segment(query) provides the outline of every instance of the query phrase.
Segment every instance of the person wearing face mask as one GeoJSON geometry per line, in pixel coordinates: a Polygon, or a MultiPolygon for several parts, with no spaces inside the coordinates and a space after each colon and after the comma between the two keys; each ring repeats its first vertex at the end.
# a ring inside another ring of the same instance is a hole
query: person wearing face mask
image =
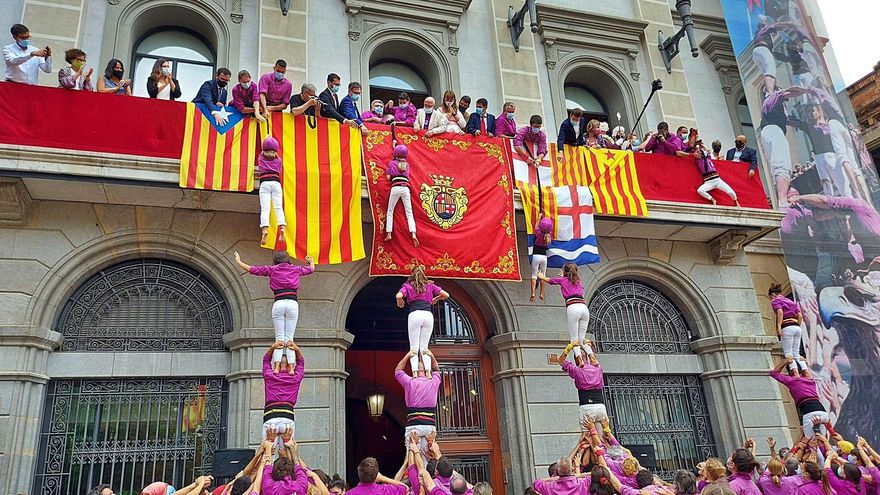
{"type": "Polygon", "coordinates": [[[371,123],[385,123],[387,118],[384,113],[384,105],[381,100],[372,100],[370,105],[370,109],[363,112],[360,117],[362,122],[371,123]]]}
{"type": "Polygon", "coordinates": [[[82,50],[75,48],[65,51],[65,59],[69,65],[61,69],[58,74],[59,87],[76,90],[93,91],[91,76],[93,72],[92,67],[85,71],[86,55],[82,50]]]}
{"type": "Polygon", "coordinates": [[[467,95],[463,95],[459,101],[458,108],[464,119],[466,122],[470,116],[468,109],[471,103],[471,97],[467,95]]]}
{"type": "Polygon", "coordinates": [[[252,82],[250,73],[246,70],[241,70],[238,74],[238,84],[232,90],[232,102],[229,104],[243,114],[250,114],[254,116],[259,120],[264,121],[264,119],[258,110],[259,104],[259,93],[257,85],[252,82]]]}
{"type": "Polygon", "coordinates": [[[224,110],[228,97],[228,93],[226,87],[231,77],[231,71],[227,68],[219,68],[216,73],[214,78],[203,83],[192,102],[196,103],[200,103],[206,106],[210,111],[217,125],[221,126],[225,125],[227,121],[220,112],[224,110]]]}
{"type": "Polygon", "coordinates": [[[51,47],[39,48],[30,45],[30,33],[28,28],[21,24],[14,24],[10,30],[14,43],[3,47],[3,54],[6,65],[5,80],[9,82],[18,82],[33,85],[37,84],[40,69],[47,74],[52,72],[51,47]]]}
{"type": "Polygon", "coordinates": [[[357,107],[357,103],[360,99],[362,91],[361,83],[357,82],[350,82],[348,86],[348,94],[341,101],[339,105],[339,113],[346,119],[354,123],[354,126],[360,127],[362,132],[369,132],[363,121],[360,117],[360,113],[357,107]]]}
{"type": "Polygon", "coordinates": [[[612,131],[612,139],[615,144],[619,149],[623,143],[626,139],[626,129],[622,126],[616,126],[612,131]]]}
{"type": "Polygon", "coordinates": [[[441,112],[447,121],[447,125],[446,132],[452,132],[458,134],[463,134],[466,128],[466,119],[457,104],[455,92],[451,90],[446,90],[443,95],[441,112]]]}
{"type": "Polygon", "coordinates": [[[599,125],[599,135],[604,143],[603,148],[612,149],[619,149],[619,147],[616,143],[614,139],[608,134],[610,128],[608,122],[601,122],[599,125]]]}
{"type": "Polygon", "coordinates": [[[131,96],[131,81],[127,79],[123,79],[124,75],[124,65],[119,59],[111,59],[105,69],[103,77],[98,80],[97,91],[100,93],[114,94],[131,96]]]}
{"type": "Polygon", "coordinates": [[[626,137],[620,144],[620,150],[636,151],[640,146],[641,142],[635,133],[629,133],[626,137]]]}
{"type": "MultiPolygon", "coordinates": [[[[690,154],[684,152],[684,145],[682,140],[678,135],[674,135],[669,132],[669,125],[665,122],[660,122],[657,126],[657,132],[650,137],[646,142],[641,145],[640,149],[649,152],[671,156],[690,157],[690,154]]],[[[688,131],[685,127],[685,137],[688,131]]],[[[681,128],[678,129],[680,134],[681,128]]]]}
{"type": "Polygon", "coordinates": [[[584,145],[586,140],[585,136],[587,127],[581,108],[575,108],[570,113],[568,118],[564,120],[560,126],[557,143],[560,152],[563,150],[565,145],[580,146],[584,145]]]}
{"type": "Polygon", "coordinates": [[[682,142],[686,142],[687,141],[689,136],[688,133],[688,128],[685,126],[679,126],[676,131],[676,135],[682,142]]]}
{"type": "Polygon", "coordinates": [[[529,122],[529,126],[524,126],[517,131],[513,141],[514,148],[521,158],[531,165],[538,167],[542,162],[547,153],[547,139],[546,135],[541,129],[543,121],[541,115],[532,115],[529,122]]]}
{"type": "Polygon", "coordinates": [[[412,127],[415,123],[417,115],[417,111],[410,101],[410,96],[405,92],[401,92],[398,97],[398,105],[394,107],[394,102],[390,99],[385,106],[385,112],[391,116],[390,121],[397,125],[401,126],[412,127]]]}
{"type": "Polygon", "coordinates": [[[712,142],[712,150],[710,156],[712,160],[726,160],[725,156],[721,154],[722,144],[720,140],[716,140],[712,142]]]}
{"type": "Polygon", "coordinates": [[[435,99],[429,96],[424,101],[423,108],[418,110],[415,128],[420,131],[424,131],[426,136],[432,136],[445,132],[448,124],[442,112],[435,110],[435,99]]]}
{"type": "Polygon", "coordinates": [[[469,134],[476,136],[483,136],[494,137],[496,134],[496,117],[488,112],[488,101],[484,98],[477,99],[475,111],[468,120],[466,131],[469,134]]]}
{"type": "Polygon", "coordinates": [[[747,146],[747,138],[743,135],[738,135],[735,139],[735,147],[728,150],[726,154],[726,159],[731,161],[748,162],[749,164],[749,178],[754,177],[757,169],[757,150],[747,146]]]}
{"type": "Polygon", "coordinates": [[[271,112],[280,112],[287,108],[292,92],[292,83],[285,77],[287,64],[285,60],[280,59],[275,62],[273,73],[262,74],[259,80],[258,87],[260,106],[264,118],[268,119],[271,112]]]}
{"type": "Polygon", "coordinates": [[[514,137],[517,131],[517,127],[515,119],[515,114],[516,106],[511,102],[505,102],[502,108],[502,113],[496,121],[496,135],[500,137],[514,137]]]}
{"type": "Polygon", "coordinates": [[[327,77],[327,88],[320,93],[318,97],[321,103],[320,110],[320,117],[329,118],[336,120],[341,124],[349,125],[355,127],[359,125],[356,121],[344,117],[340,112],[340,101],[338,95],[341,85],[341,79],[339,75],[331,72],[327,77]]]}
{"type": "Polygon", "coordinates": [[[172,65],[170,61],[159,58],[154,64],[146,85],[148,94],[150,98],[166,100],[175,100],[181,96],[181,92],[178,81],[172,77],[172,65]]]}

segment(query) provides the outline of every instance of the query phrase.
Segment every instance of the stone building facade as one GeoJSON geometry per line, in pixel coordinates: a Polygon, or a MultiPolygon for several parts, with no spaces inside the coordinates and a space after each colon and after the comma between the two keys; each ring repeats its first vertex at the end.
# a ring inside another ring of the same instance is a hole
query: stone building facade
{"type": "MultiPolygon", "coordinates": [[[[272,338],[271,295],[264,280],[242,275],[233,262],[234,250],[250,262],[269,262],[258,245],[254,196],[180,190],[175,160],[43,149],[35,145],[0,148],[0,493],[79,493],[100,481],[114,483],[117,494],[133,490],[163,463],[176,466],[157,475],[176,483],[209,464],[213,450],[259,444],[262,408],[261,358],[272,338]]],[[[665,86],[646,109],[641,135],[660,120],[693,127],[732,146],[733,135],[750,130],[739,78],[717,0],[694,2],[700,58],[678,57],[668,75],[655,45],[657,29],[671,34],[679,21],[670,4],[661,0],[602,2],[540,0],[537,9],[538,33],[525,32],[515,50],[506,27],[509,0],[293,0],[285,17],[273,0],[11,0],[0,11],[0,25],[28,24],[36,44],[51,44],[57,54],[74,45],[84,49],[98,73],[110,58],[123,59],[137,91],[153,56],[174,57],[185,96],[193,93],[201,75],[222,66],[262,73],[283,57],[295,88],[307,80],[320,86],[327,72],[364,83],[363,105],[383,89],[439,96],[446,89],[489,100],[492,111],[508,100],[516,103],[518,116],[542,114],[551,139],[569,107],[576,105],[630,128],[657,77],[665,86]]],[[[781,217],[776,212],[652,202],[650,220],[600,217],[597,221],[602,263],[582,269],[594,316],[591,326],[608,380],[612,417],[625,443],[655,445],[661,470],[732,450],[747,436],[792,439],[796,419],[779,388],[765,376],[777,346],[765,289],[773,281],[788,283],[775,230],[781,217]]],[[[519,493],[552,462],[569,451],[578,436],[576,398],[570,380],[552,361],[567,339],[561,296],[549,290],[547,300],[529,304],[527,283],[445,282],[453,296],[440,319],[436,348],[448,379],[440,400],[456,412],[441,420],[445,446],[463,471],[489,479],[500,493],[519,493]]],[[[352,459],[379,445],[370,430],[391,431],[400,424],[399,390],[386,386],[386,418],[364,425],[365,398],[389,378],[375,374],[389,358],[396,362],[403,332],[372,330],[369,322],[389,323],[400,316],[375,316],[392,304],[394,280],[373,280],[362,262],[323,267],[303,281],[297,340],[307,358],[307,372],[297,411],[297,439],[309,463],[330,472],[351,473],[352,459]]],[[[54,74],[42,76],[42,84],[56,85],[54,74]]]]}
{"type": "Polygon", "coordinates": [[[851,100],[857,121],[862,128],[866,146],[871,153],[875,161],[880,157],[880,64],[877,64],[871,72],[846,88],[847,94],[851,100]]]}

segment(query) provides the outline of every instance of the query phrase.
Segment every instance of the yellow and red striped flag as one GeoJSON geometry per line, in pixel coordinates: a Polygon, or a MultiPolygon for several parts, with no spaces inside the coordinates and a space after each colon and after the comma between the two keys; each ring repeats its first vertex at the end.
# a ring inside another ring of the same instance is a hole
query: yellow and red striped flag
{"type": "Polygon", "coordinates": [[[633,151],[613,150],[568,146],[561,152],[551,145],[551,152],[553,167],[553,186],[583,185],[589,187],[593,196],[597,213],[631,216],[649,216],[646,201],[640,189],[633,151]]]}
{"type": "MultiPolygon", "coordinates": [[[[270,214],[269,236],[265,248],[284,249],[293,257],[301,259],[308,255],[320,264],[332,264],[358,260],[365,257],[361,217],[362,171],[361,133],[359,129],[341,125],[335,120],[317,118],[316,128],[309,127],[306,117],[277,112],[272,114],[268,127],[268,132],[278,140],[283,165],[282,180],[284,211],[287,224],[284,239],[277,239],[278,229],[274,213],[270,214]]],[[[266,126],[261,126],[261,139],[268,135],[266,126]]]]}
{"type": "Polygon", "coordinates": [[[219,191],[250,192],[254,187],[254,162],[258,146],[256,141],[258,134],[258,124],[251,118],[246,118],[230,106],[224,110],[228,120],[227,125],[217,127],[213,118],[203,104],[187,103],[185,130],[181,155],[180,180],[179,185],[183,188],[202,189],[219,191]]]}

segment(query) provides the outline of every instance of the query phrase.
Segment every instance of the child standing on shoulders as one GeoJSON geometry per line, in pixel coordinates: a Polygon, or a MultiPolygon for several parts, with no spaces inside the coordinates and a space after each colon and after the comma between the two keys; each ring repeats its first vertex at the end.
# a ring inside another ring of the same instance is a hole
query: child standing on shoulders
{"type": "MultiPolygon", "coordinates": [[[[547,267],[547,250],[552,240],[553,222],[550,218],[542,217],[534,228],[533,234],[535,239],[532,250],[531,261],[532,273],[530,283],[531,294],[530,301],[534,303],[538,275],[545,272],[547,267]]],[[[540,299],[545,300],[545,284],[543,280],[540,283],[540,299]]]]}
{"type": "Polygon", "coordinates": [[[293,342],[298,316],[298,305],[297,296],[301,276],[308,275],[315,271],[315,265],[313,259],[308,256],[304,257],[308,266],[293,265],[290,257],[285,251],[276,251],[273,256],[274,265],[268,266],[252,266],[242,262],[238,251],[233,254],[238,265],[253,275],[269,277],[269,286],[273,292],[275,301],[272,308],[272,317],[275,333],[276,343],[283,344],[274,349],[272,355],[273,371],[279,373],[281,366],[282,354],[287,355],[287,370],[289,374],[294,374],[295,352],[288,344],[293,342]]]}
{"type": "Polygon", "coordinates": [[[585,366],[581,347],[589,345],[585,339],[589,320],[589,311],[585,300],[583,287],[579,277],[577,264],[567,262],[562,269],[561,276],[553,278],[548,278],[543,274],[538,274],[538,278],[552,285],[559,285],[566,304],[567,324],[573,348],[576,364],[580,367],[585,366]]]}
{"type": "Polygon", "coordinates": [[[396,295],[397,306],[402,309],[407,302],[409,306],[408,325],[408,334],[410,346],[410,350],[413,354],[410,358],[410,363],[413,376],[417,376],[419,367],[418,363],[421,358],[425,370],[431,370],[431,357],[426,353],[433,329],[434,321],[431,306],[437,302],[450,297],[448,293],[427,279],[422,266],[416,266],[407,280],[396,295]]]}
{"type": "Polygon", "coordinates": [[[410,184],[409,180],[410,174],[410,168],[406,160],[408,153],[408,148],[404,145],[398,145],[394,147],[393,158],[389,163],[386,172],[386,178],[391,184],[388,206],[386,216],[386,234],[385,241],[390,241],[392,237],[393,225],[393,215],[398,201],[402,201],[407,222],[414,246],[418,248],[419,242],[416,236],[416,227],[412,210],[410,184]]]}
{"type": "Polygon", "coordinates": [[[768,293],[775,316],[775,322],[776,332],[781,341],[784,357],[793,359],[788,366],[790,376],[801,376],[800,370],[807,368],[806,363],[800,359],[800,352],[802,337],[802,314],[798,305],[793,301],[782,295],[782,288],[780,284],[775,283],[770,286],[768,293]]]}
{"type": "Polygon", "coordinates": [[[260,186],[259,190],[260,208],[261,245],[265,244],[267,240],[269,227],[269,213],[270,205],[274,210],[276,219],[281,231],[280,236],[284,236],[286,224],[283,208],[283,194],[281,185],[282,161],[278,155],[279,143],[274,137],[269,136],[262,142],[262,152],[258,160],[258,169],[260,176],[260,186]]]}

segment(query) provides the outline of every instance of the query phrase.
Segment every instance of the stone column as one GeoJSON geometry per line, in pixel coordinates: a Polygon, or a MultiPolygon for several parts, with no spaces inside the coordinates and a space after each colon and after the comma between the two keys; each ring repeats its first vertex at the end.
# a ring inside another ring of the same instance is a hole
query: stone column
{"type": "Polygon", "coordinates": [[[62,337],[59,333],[43,328],[9,326],[0,328],[0,493],[31,493],[34,470],[39,450],[39,441],[47,384],[49,380],[47,373],[47,364],[50,353],[61,344],[62,337]]]}

